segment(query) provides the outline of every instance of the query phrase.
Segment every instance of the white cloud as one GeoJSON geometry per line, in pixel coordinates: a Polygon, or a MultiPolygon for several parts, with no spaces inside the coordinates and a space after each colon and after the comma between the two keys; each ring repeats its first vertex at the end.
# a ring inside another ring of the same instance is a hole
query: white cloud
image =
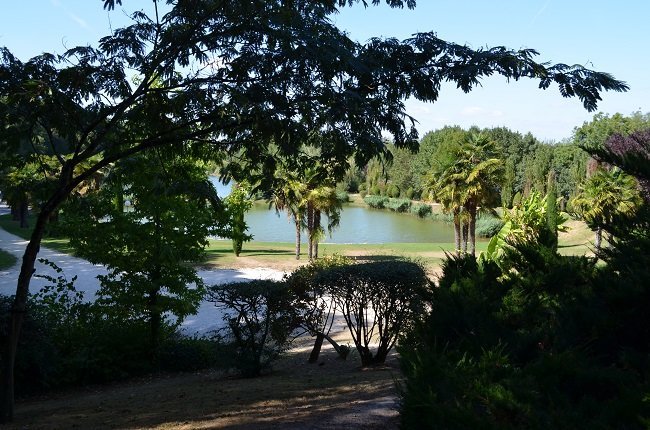
{"type": "Polygon", "coordinates": [[[67,15],[81,27],[85,29],[88,29],[89,27],[86,21],[76,15],[72,13],[70,13],[67,15]]]}
{"type": "Polygon", "coordinates": [[[539,16],[542,15],[547,8],[551,2],[551,0],[547,0],[546,2],[539,11],[535,14],[530,23],[530,25],[534,25],[539,16]]]}
{"type": "Polygon", "coordinates": [[[503,112],[500,110],[491,110],[476,106],[469,106],[461,110],[460,115],[468,117],[479,117],[498,118],[503,116],[503,112]]]}

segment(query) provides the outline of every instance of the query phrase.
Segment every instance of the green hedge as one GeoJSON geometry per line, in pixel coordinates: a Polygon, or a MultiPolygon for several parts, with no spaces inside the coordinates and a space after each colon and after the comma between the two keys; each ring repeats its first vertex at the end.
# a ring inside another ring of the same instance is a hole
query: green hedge
{"type": "Polygon", "coordinates": [[[504,223],[501,219],[492,215],[484,214],[478,217],[476,225],[476,234],[481,237],[490,238],[499,232],[502,227],[503,227],[504,223]]]}
{"type": "Polygon", "coordinates": [[[391,198],[386,205],[386,209],[387,208],[393,211],[402,213],[404,212],[408,212],[411,206],[411,200],[407,199],[403,199],[391,198]]]}
{"type": "Polygon", "coordinates": [[[366,204],[372,208],[378,209],[382,209],[385,208],[388,203],[390,199],[387,197],[375,195],[366,195],[363,200],[366,204]]]}
{"type": "Polygon", "coordinates": [[[426,204],[415,204],[411,206],[410,211],[412,214],[416,215],[421,218],[424,218],[431,215],[432,213],[432,208],[430,205],[426,204]]]}

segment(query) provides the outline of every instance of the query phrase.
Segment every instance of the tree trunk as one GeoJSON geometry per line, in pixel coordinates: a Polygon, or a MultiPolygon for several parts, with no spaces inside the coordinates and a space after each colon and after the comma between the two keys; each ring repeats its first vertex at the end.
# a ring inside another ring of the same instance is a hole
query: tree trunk
{"type": "Polygon", "coordinates": [[[20,272],[18,278],[16,292],[9,317],[6,342],[3,346],[2,377],[2,388],[0,402],[0,423],[12,422],[14,413],[14,367],[19,337],[27,308],[27,302],[30,281],[33,274],[37,255],[40,249],[40,244],[47,221],[56,206],[52,204],[52,209],[48,210],[44,208],[39,215],[30,239],[24,253],[20,272]]]}
{"type": "Polygon", "coordinates": [[[310,201],[308,201],[307,206],[307,219],[308,241],[309,244],[308,249],[308,257],[310,261],[313,257],[313,245],[312,247],[313,241],[314,216],[313,209],[313,203],[310,201]]]}
{"type": "Polygon", "coordinates": [[[27,222],[28,212],[28,201],[26,200],[22,200],[19,207],[20,224],[20,228],[29,228],[28,221],[27,222]]]}
{"type": "Polygon", "coordinates": [[[468,237],[469,223],[465,220],[463,221],[462,222],[462,253],[465,254],[467,253],[468,243],[468,237]]]}
{"type": "Polygon", "coordinates": [[[321,223],[321,211],[317,209],[314,209],[314,218],[313,222],[314,226],[314,238],[312,242],[313,250],[312,254],[314,259],[318,259],[318,251],[319,239],[317,236],[320,231],[321,223]]]}
{"type": "Polygon", "coordinates": [[[300,218],[295,218],[296,235],[295,250],[295,256],[296,260],[300,260],[301,242],[301,223],[300,218]]]}
{"type": "Polygon", "coordinates": [[[346,359],[349,354],[350,350],[348,347],[344,348],[341,347],[335,340],[331,338],[328,334],[322,333],[324,337],[334,348],[338,355],[340,359],[346,360],[346,359]]]}
{"type": "Polygon", "coordinates": [[[369,367],[373,365],[374,363],[374,358],[370,350],[365,346],[359,346],[361,347],[357,347],[357,352],[358,350],[361,359],[362,367],[369,367]]]}
{"type": "Polygon", "coordinates": [[[602,230],[599,226],[596,231],[595,234],[595,245],[596,251],[600,251],[601,247],[602,239],[602,230]]]}
{"type": "Polygon", "coordinates": [[[380,344],[375,355],[373,359],[373,364],[377,365],[382,364],[384,364],[389,352],[388,348],[386,344],[380,343],[380,344]]]}
{"type": "Polygon", "coordinates": [[[50,216],[67,197],[79,181],[72,181],[73,163],[63,165],[60,175],[59,187],[52,196],[41,208],[29,241],[25,250],[18,278],[14,300],[11,308],[7,330],[6,342],[3,346],[3,355],[0,394],[0,423],[12,422],[14,414],[14,367],[20,333],[27,309],[27,303],[30,281],[35,269],[35,264],[46,225],[50,216]]]}
{"type": "MultiPolygon", "coordinates": [[[[150,317],[150,325],[151,347],[150,355],[152,363],[157,364],[158,353],[160,345],[160,334],[162,323],[162,317],[160,311],[152,307],[150,317]]],[[[157,294],[153,299],[153,306],[156,306],[157,294]]]]}
{"type": "Polygon", "coordinates": [[[476,206],[472,204],[470,207],[469,213],[470,217],[469,222],[470,249],[471,256],[476,256],[476,224],[477,210],[476,206]]]}
{"type": "Polygon", "coordinates": [[[323,333],[318,333],[316,337],[315,343],[309,357],[308,361],[309,363],[313,363],[317,362],[323,342],[325,337],[323,333]]]}
{"type": "Polygon", "coordinates": [[[454,239],[455,251],[457,255],[460,255],[461,249],[461,227],[460,220],[459,216],[457,212],[454,212],[453,218],[454,226],[454,239]]]}

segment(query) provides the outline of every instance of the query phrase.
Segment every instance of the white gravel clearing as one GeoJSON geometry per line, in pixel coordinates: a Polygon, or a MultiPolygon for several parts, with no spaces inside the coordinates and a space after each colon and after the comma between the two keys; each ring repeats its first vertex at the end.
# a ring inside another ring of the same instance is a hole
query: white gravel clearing
{"type": "MultiPolygon", "coordinates": [[[[85,299],[92,301],[100,285],[96,275],[109,273],[103,265],[94,265],[85,260],[43,247],[37,257],[47,259],[63,269],[63,273],[68,280],[77,275],[75,286],[78,291],[83,291],[85,299]]],[[[284,276],[284,272],[267,268],[247,268],[235,270],[202,270],[198,271],[199,276],[209,285],[257,279],[270,279],[279,280],[284,276]]],[[[28,242],[20,237],[10,234],[0,227],[0,248],[16,256],[19,260],[15,266],[7,270],[0,271],[0,295],[14,295],[23,253],[28,242]]],[[[196,315],[190,316],[184,321],[181,327],[186,334],[203,334],[211,331],[223,325],[220,313],[211,302],[203,301],[196,315]]],[[[37,262],[35,268],[35,274],[48,275],[56,277],[58,275],[48,266],[37,262]]],[[[30,284],[30,292],[34,293],[44,286],[46,281],[39,278],[33,277],[30,284]]],[[[6,205],[0,204],[0,214],[9,212],[6,205]]]]}

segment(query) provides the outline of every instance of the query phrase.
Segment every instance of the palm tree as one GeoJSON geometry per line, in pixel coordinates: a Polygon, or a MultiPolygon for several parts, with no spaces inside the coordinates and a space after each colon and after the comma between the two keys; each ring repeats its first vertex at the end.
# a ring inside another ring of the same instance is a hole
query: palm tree
{"type": "Polygon", "coordinates": [[[469,238],[471,245],[471,254],[475,256],[476,244],[476,221],[478,208],[488,209],[498,204],[498,185],[501,181],[504,169],[504,161],[496,156],[496,143],[484,134],[480,133],[470,135],[469,139],[461,146],[458,163],[464,179],[464,196],[465,200],[464,207],[468,214],[468,222],[469,238]]]}
{"type": "Polygon", "coordinates": [[[307,217],[308,220],[307,225],[309,236],[309,259],[318,258],[318,245],[325,232],[321,224],[322,213],[325,213],[328,217],[327,231],[330,232],[339,225],[340,219],[341,202],[337,197],[335,188],[331,186],[322,185],[310,190],[306,195],[307,217]]]}
{"type": "Polygon", "coordinates": [[[496,152],[496,143],[483,134],[472,134],[459,145],[450,146],[449,164],[433,171],[428,183],[432,197],[442,205],[444,211],[453,215],[455,236],[455,245],[458,252],[467,252],[468,240],[471,244],[470,253],[475,256],[476,244],[476,219],[479,208],[489,208],[498,202],[498,186],[503,169],[503,161],[495,156],[496,152]]]}
{"type": "Polygon", "coordinates": [[[626,174],[618,168],[607,170],[599,167],[579,189],[578,193],[572,202],[574,209],[590,228],[595,229],[595,246],[597,251],[601,248],[602,238],[602,231],[613,224],[614,219],[621,217],[633,216],[643,201],[635,178],[626,174]]]}
{"type": "Polygon", "coordinates": [[[288,216],[294,220],[296,234],[295,241],[295,254],[296,260],[300,260],[301,242],[301,231],[303,227],[304,217],[306,209],[305,206],[305,195],[307,191],[307,186],[297,178],[298,174],[290,171],[283,167],[279,167],[275,173],[275,185],[272,191],[270,203],[275,207],[276,211],[286,211],[288,216]]]}
{"type": "Polygon", "coordinates": [[[457,253],[461,253],[462,216],[461,214],[463,209],[464,197],[463,182],[460,178],[454,164],[441,171],[438,175],[434,172],[429,178],[427,184],[431,197],[441,205],[444,213],[451,214],[453,218],[454,230],[454,237],[455,249],[457,253]]]}

